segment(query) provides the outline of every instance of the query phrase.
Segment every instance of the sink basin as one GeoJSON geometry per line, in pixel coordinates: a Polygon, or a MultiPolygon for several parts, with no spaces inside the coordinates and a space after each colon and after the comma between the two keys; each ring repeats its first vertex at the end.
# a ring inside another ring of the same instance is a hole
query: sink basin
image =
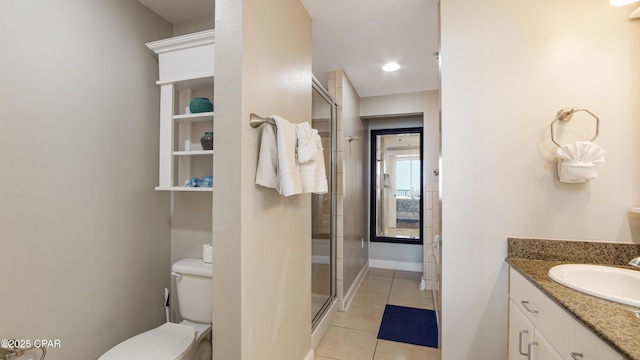
{"type": "Polygon", "coordinates": [[[549,271],[548,274],[553,280],[563,285],[584,293],[620,303],[640,307],[640,271],[634,270],[600,265],[580,264],[565,264],[552,267],[549,271]]]}

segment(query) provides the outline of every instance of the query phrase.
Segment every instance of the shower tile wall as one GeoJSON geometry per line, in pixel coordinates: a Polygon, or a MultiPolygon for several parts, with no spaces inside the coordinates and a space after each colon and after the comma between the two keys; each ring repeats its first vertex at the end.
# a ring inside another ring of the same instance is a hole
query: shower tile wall
{"type": "Polygon", "coordinates": [[[432,289],[432,273],[432,248],[434,237],[435,235],[440,234],[440,224],[439,201],[438,184],[434,185],[427,185],[424,194],[424,213],[423,217],[424,223],[423,255],[424,277],[427,281],[426,285],[428,289],[432,289]]]}
{"type": "Polygon", "coordinates": [[[343,139],[342,106],[342,77],[337,75],[338,71],[330,71],[328,77],[328,85],[327,89],[337,103],[337,112],[334,139],[336,139],[335,157],[336,163],[335,178],[334,182],[335,186],[333,198],[335,202],[336,244],[336,293],[339,300],[344,299],[344,282],[343,265],[344,261],[343,248],[344,233],[343,228],[343,209],[344,191],[343,142],[337,139],[343,139]]]}

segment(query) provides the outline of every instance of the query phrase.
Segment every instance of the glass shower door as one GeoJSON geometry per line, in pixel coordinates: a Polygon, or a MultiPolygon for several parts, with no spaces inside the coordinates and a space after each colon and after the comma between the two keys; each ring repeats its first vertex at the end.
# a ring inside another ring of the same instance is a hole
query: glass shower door
{"type": "Polygon", "coordinates": [[[317,129],[322,141],[329,192],[325,194],[312,194],[312,299],[312,323],[314,327],[321,318],[335,296],[335,268],[333,218],[333,189],[332,176],[333,172],[332,149],[333,145],[332,138],[335,115],[335,103],[314,77],[313,85],[312,112],[312,128],[317,129]]]}

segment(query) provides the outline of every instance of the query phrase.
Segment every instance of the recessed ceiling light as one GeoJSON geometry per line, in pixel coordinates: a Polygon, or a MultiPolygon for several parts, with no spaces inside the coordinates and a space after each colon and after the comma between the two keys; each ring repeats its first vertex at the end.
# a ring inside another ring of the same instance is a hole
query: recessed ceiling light
{"type": "Polygon", "coordinates": [[[401,66],[398,63],[392,62],[385,64],[382,68],[383,71],[390,72],[398,70],[401,66]]]}

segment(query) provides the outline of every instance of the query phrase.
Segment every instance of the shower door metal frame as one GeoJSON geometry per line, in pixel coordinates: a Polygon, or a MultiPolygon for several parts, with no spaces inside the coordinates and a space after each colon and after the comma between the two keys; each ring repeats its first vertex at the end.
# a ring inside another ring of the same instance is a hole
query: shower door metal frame
{"type": "Polygon", "coordinates": [[[312,315],[312,329],[315,329],[317,325],[322,319],[331,305],[337,299],[336,282],[336,224],[335,217],[336,203],[335,198],[336,194],[335,173],[335,165],[337,146],[336,140],[337,122],[337,104],[324,87],[313,75],[312,77],[312,92],[315,91],[331,106],[330,131],[330,147],[331,147],[329,164],[330,164],[327,174],[330,186],[329,190],[330,212],[329,238],[330,256],[330,292],[329,297],[321,307],[318,312],[312,315]]]}

